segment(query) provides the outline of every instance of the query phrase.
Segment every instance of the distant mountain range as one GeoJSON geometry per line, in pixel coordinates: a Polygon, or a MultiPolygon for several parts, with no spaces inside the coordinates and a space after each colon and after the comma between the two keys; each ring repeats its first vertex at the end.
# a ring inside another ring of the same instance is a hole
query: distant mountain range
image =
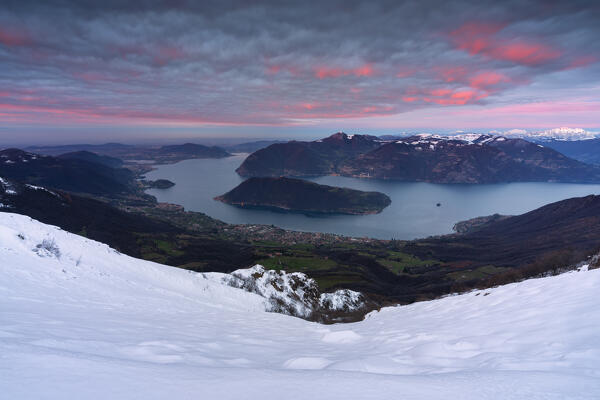
{"type": "Polygon", "coordinates": [[[515,137],[535,141],[573,141],[588,140],[600,138],[600,132],[593,132],[578,128],[559,127],[561,128],[557,128],[541,131],[529,131],[518,129],[510,130],[501,134],[507,137],[515,137]]]}
{"type": "MultiPolygon", "coordinates": [[[[215,146],[208,146],[191,143],[187,143],[179,145],[153,146],[139,146],[127,145],[116,143],[106,143],[108,144],[92,145],[88,144],[55,146],[35,146],[29,147],[25,150],[38,154],[56,156],[68,153],[70,158],[90,159],[90,153],[119,159],[127,162],[134,163],[142,161],[151,161],[158,164],[165,163],[174,163],[185,159],[202,158],[221,158],[230,156],[231,154],[223,148],[215,146]]],[[[96,157],[95,162],[101,161],[96,157]]]]}
{"type": "Polygon", "coordinates": [[[518,138],[514,139],[499,136],[475,134],[448,136],[424,134],[390,140],[364,135],[349,135],[340,132],[324,139],[311,142],[292,142],[271,145],[250,155],[236,171],[242,176],[298,176],[339,175],[357,177],[440,183],[487,183],[541,181],[572,182],[600,182],[600,168],[570,158],[550,148],[518,138]]]}
{"type": "Polygon", "coordinates": [[[569,157],[588,164],[600,164],[600,132],[595,132],[589,131],[579,128],[572,128],[562,127],[539,132],[528,132],[521,130],[517,130],[505,132],[506,136],[523,138],[527,140],[535,142],[551,148],[569,157]]]}
{"type": "Polygon", "coordinates": [[[36,154],[56,156],[63,154],[83,151],[92,152],[98,154],[110,154],[127,152],[136,147],[135,146],[118,143],[107,143],[103,144],[80,144],[66,145],[44,146],[32,146],[25,148],[25,150],[36,154]]]}
{"type": "Polygon", "coordinates": [[[173,145],[163,146],[157,149],[156,148],[156,153],[161,156],[171,156],[175,158],[182,156],[187,156],[195,158],[221,158],[230,156],[231,154],[222,148],[215,146],[206,146],[198,144],[188,143],[180,145],[173,145]]]}

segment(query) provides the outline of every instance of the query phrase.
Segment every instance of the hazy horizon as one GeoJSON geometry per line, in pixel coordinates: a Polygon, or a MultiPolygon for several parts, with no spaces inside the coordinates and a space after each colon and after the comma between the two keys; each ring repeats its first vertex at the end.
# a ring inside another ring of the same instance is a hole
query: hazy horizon
{"type": "MultiPolygon", "coordinates": [[[[458,134],[463,132],[487,134],[501,134],[506,131],[495,129],[476,129],[468,130],[435,129],[391,130],[347,129],[327,130],[323,129],[295,130],[287,133],[274,131],[270,134],[264,131],[255,132],[241,130],[237,132],[220,132],[216,130],[204,132],[185,133],[181,131],[174,132],[164,129],[125,132],[121,131],[112,132],[108,130],[100,133],[92,131],[70,128],[65,133],[65,128],[55,128],[42,131],[23,131],[18,128],[19,135],[13,137],[11,129],[6,130],[10,133],[4,136],[0,129],[0,149],[12,147],[53,146],[71,145],[117,143],[132,145],[154,145],[175,144],[187,142],[209,145],[225,146],[257,141],[288,140],[311,141],[326,137],[337,132],[344,132],[348,134],[364,134],[376,136],[391,135],[406,136],[411,134],[428,133],[444,135],[458,134]],[[61,135],[53,136],[54,130],[60,131],[61,135]]],[[[600,128],[591,128],[590,132],[600,132],[600,128]]],[[[538,132],[544,129],[530,129],[528,132],[538,132]]]]}

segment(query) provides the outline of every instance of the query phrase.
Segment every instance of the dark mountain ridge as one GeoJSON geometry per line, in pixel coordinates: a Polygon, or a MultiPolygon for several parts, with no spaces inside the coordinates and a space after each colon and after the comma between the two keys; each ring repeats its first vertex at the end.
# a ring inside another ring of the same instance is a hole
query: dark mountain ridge
{"type": "Polygon", "coordinates": [[[97,195],[115,195],[125,193],[131,193],[135,191],[134,176],[132,172],[123,168],[113,168],[100,164],[76,158],[60,158],[48,156],[43,156],[31,153],[18,149],[7,149],[0,151],[0,176],[20,182],[78,193],[85,193],[97,195]]]}
{"type": "Polygon", "coordinates": [[[104,144],[82,144],[64,145],[42,146],[32,146],[25,148],[25,150],[36,154],[56,156],[63,154],[84,151],[92,152],[101,155],[111,154],[128,151],[136,146],[117,143],[106,143],[104,144]]]}
{"type": "Polygon", "coordinates": [[[286,143],[274,144],[260,150],[248,156],[236,172],[242,176],[316,176],[336,173],[339,164],[345,160],[367,152],[381,146],[377,138],[372,136],[358,135],[349,136],[344,133],[339,132],[329,137],[321,140],[310,142],[291,141],[286,143]]]}
{"type": "Polygon", "coordinates": [[[552,203],[522,215],[500,218],[482,225],[477,229],[462,235],[453,235],[417,240],[408,244],[406,250],[417,256],[433,255],[437,258],[452,263],[461,263],[465,262],[479,265],[516,266],[532,262],[540,256],[562,250],[566,250],[586,255],[600,250],[600,195],[590,195],[584,197],[574,198],[552,203]]]}
{"type": "Polygon", "coordinates": [[[164,155],[175,154],[192,156],[200,158],[221,158],[231,156],[228,152],[222,148],[217,146],[207,146],[191,143],[187,143],[180,145],[171,145],[163,146],[157,149],[157,153],[164,155]]]}
{"type": "Polygon", "coordinates": [[[156,163],[172,163],[187,159],[198,158],[221,158],[230,156],[231,154],[222,148],[215,146],[208,146],[191,143],[187,143],[179,145],[151,146],[141,146],[127,145],[116,143],[105,143],[107,144],[95,145],[84,144],[78,145],[50,146],[35,146],[25,149],[38,154],[57,156],[67,153],[90,152],[103,156],[107,156],[120,159],[128,163],[135,164],[141,160],[148,161],[153,161],[156,163]]]}
{"type": "Polygon", "coordinates": [[[488,183],[542,181],[571,182],[600,182],[600,168],[571,159],[552,149],[520,139],[508,139],[500,136],[482,135],[466,135],[454,137],[445,137],[434,135],[418,135],[391,141],[385,141],[372,136],[338,133],[322,140],[313,142],[292,142],[267,147],[250,155],[236,171],[243,176],[313,176],[339,174],[345,176],[439,183],[488,183]]]}

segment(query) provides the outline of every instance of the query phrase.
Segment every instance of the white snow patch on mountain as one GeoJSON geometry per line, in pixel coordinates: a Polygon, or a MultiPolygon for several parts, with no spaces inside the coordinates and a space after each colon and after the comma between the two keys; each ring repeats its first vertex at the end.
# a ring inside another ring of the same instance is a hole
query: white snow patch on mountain
{"type": "Polygon", "coordinates": [[[0,212],[0,396],[9,399],[377,399],[596,399],[600,397],[600,270],[568,273],[400,307],[389,307],[370,314],[365,321],[350,324],[322,325],[284,315],[265,312],[266,298],[216,282],[199,274],[128,257],[102,244],[63,231],[19,215],[0,212]],[[42,257],[34,250],[51,242],[61,255],[50,252],[42,257]]]}
{"type": "Polygon", "coordinates": [[[398,140],[395,140],[395,143],[416,146],[415,149],[422,150],[421,145],[428,145],[429,150],[435,150],[440,143],[451,143],[452,145],[461,147],[471,145],[478,145],[482,146],[489,143],[497,141],[504,141],[507,139],[502,136],[496,136],[488,134],[468,133],[463,134],[447,135],[420,134],[398,140]]]}
{"type": "Polygon", "coordinates": [[[38,190],[47,192],[55,196],[59,196],[57,194],[43,187],[33,185],[29,184],[25,184],[26,187],[34,190],[38,190]]]}

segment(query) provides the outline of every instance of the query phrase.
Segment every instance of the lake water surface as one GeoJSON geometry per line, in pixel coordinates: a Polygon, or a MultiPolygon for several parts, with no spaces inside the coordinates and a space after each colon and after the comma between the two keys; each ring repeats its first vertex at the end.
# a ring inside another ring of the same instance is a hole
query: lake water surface
{"type": "Polygon", "coordinates": [[[244,180],[234,172],[247,155],[237,155],[230,158],[189,160],[170,165],[163,165],[146,175],[148,179],[169,179],[177,184],[167,190],[153,189],[147,191],[160,201],[179,204],[191,211],[198,211],[228,223],[245,224],[272,224],[283,228],[302,231],[325,232],[361,237],[411,239],[441,234],[451,233],[453,224],[465,219],[497,213],[514,215],[524,213],[549,203],[564,199],[600,193],[600,184],[522,183],[481,185],[412,183],[329,176],[309,179],[318,183],[369,191],[378,191],[387,194],[393,203],[379,214],[358,216],[342,215],[311,217],[299,214],[288,214],[262,210],[252,210],[242,209],[213,200],[217,196],[229,191],[244,180]]]}

